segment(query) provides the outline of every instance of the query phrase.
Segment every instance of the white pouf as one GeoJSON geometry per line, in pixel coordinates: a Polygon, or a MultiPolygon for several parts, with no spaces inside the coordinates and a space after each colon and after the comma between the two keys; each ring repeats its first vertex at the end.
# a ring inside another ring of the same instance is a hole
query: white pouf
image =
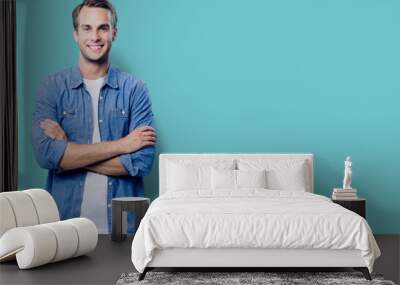
{"type": "Polygon", "coordinates": [[[98,237],[98,232],[94,223],[90,220],[86,218],[76,218],[63,221],[59,221],[59,213],[55,202],[51,196],[47,191],[40,189],[31,189],[23,191],[5,192],[0,194],[0,262],[10,260],[16,258],[18,265],[20,269],[26,269],[86,254],[96,248],[98,237]]]}

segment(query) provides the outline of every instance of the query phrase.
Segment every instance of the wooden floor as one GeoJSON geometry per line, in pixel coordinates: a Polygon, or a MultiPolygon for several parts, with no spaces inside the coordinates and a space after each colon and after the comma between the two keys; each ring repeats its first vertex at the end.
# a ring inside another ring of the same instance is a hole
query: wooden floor
{"type": "MultiPolygon", "coordinates": [[[[19,270],[17,266],[16,262],[11,262],[0,264],[0,285],[17,284],[115,284],[121,274],[125,272],[133,272],[134,268],[131,262],[130,256],[131,238],[123,242],[119,243],[112,242],[109,236],[101,235],[96,250],[88,255],[28,270],[19,270]]],[[[398,284],[400,279],[400,235],[377,235],[376,239],[382,252],[382,256],[375,262],[374,272],[384,274],[385,278],[393,281],[398,284]]]]}

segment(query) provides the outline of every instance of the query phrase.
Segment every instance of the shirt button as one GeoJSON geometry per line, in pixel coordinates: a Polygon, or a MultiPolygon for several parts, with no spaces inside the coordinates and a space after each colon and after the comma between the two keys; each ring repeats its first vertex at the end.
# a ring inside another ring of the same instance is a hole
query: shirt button
{"type": "Polygon", "coordinates": [[[100,96],[100,100],[104,99],[103,98],[103,96],[100,96]]]}
{"type": "Polygon", "coordinates": [[[107,207],[110,208],[111,206],[111,204],[107,204],[107,207]]]}
{"type": "Polygon", "coordinates": [[[123,116],[125,113],[124,109],[122,112],[123,116]]]}
{"type": "Polygon", "coordinates": [[[99,123],[102,123],[102,120],[100,118],[99,123]]]}
{"type": "Polygon", "coordinates": [[[68,113],[65,111],[63,111],[63,115],[66,115],[68,113]]]}
{"type": "Polygon", "coordinates": [[[107,184],[111,186],[112,184],[112,182],[110,182],[107,184]]]}

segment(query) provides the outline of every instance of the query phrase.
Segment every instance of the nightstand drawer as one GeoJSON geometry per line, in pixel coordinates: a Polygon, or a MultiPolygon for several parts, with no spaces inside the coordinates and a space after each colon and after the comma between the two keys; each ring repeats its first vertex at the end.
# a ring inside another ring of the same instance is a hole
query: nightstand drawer
{"type": "Polygon", "coordinates": [[[366,200],[364,199],[358,198],[360,199],[352,200],[342,200],[332,199],[333,202],[338,204],[345,208],[354,212],[358,214],[364,218],[366,218],[366,200]]]}

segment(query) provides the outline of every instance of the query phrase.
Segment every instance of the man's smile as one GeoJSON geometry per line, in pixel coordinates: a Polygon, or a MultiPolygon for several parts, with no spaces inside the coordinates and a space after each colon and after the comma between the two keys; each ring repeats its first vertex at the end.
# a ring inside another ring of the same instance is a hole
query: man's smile
{"type": "Polygon", "coordinates": [[[99,44],[90,44],[92,45],[87,45],[87,47],[88,47],[92,50],[96,52],[100,51],[104,46],[105,45],[99,44]]]}

